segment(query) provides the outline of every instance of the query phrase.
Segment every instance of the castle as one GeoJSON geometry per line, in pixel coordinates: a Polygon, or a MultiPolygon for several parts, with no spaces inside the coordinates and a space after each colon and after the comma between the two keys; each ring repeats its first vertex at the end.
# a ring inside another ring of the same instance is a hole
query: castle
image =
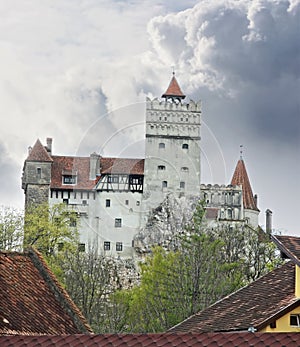
{"type": "Polygon", "coordinates": [[[201,102],[184,103],[185,97],[173,73],[171,81],[161,100],[146,98],[146,132],[145,159],[119,158],[104,157],[94,152],[89,157],[69,156],[57,156],[52,153],[52,139],[48,137],[46,147],[38,139],[29,152],[23,168],[22,185],[25,195],[25,208],[32,204],[47,202],[54,204],[64,202],[79,218],[79,230],[82,247],[90,243],[96,242],[98,249],[106,254],[124,257],[132,257],[134,253],[133,241],[136,234],[146,226],[149,211],[160,204],[169,193],[177,197],[199,197],[206,202],[206,219],[212,223],[245,223],[254,228],[258,227],[258,217],[257,198],[253,194],[243,158],[238,161],[230,185],[202,185],[200,179],[201,168],[200,155],[201,149],[200,138],[201,116],[201,102]]]}

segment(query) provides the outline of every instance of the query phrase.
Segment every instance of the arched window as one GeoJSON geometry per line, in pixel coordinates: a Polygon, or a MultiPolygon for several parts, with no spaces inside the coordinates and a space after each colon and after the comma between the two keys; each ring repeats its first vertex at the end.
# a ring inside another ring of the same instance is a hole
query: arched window
{"type": "Polygon", "coordinates": [[[167,168],[163,165],[159,165],[158,167],[158,171],[159,169],[161,171],[166,169],[167,168]]]}
{"type": "Polygon", "coordinates": [[[166,182],[168,181],[163,181],[162,184],[162,188],[167,188],[168,183],[166,182]]]}
{"type": "Polygon", "coordinates": [[[164,149],[165,147],[165,143],[159,143],[159,147],[160,149],[164,149]]]}
{"type": "Polygon", "coordinates": [[[185,143],[185,144],[182,145],[182,149],[188,149],[189,147],[189,145],[185,143]]]}

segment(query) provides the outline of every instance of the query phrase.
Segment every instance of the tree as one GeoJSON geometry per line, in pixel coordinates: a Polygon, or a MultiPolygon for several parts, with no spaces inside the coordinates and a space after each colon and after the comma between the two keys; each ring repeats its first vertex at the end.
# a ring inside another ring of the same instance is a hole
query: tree
{"type": "Polygon", "coordinates": [[[78,247],[79,238],[77,228],[78,219],[76,213],[69,210],[65,204],[60,204],[50,205],[47,203],[36,205],[30,206],[26,211],[25,215],[24,232],[24,247],[33,246],[43,254],[47,258],[55,255],[55,252],[71,247],[78,247]]]}
{"type": "Polygon", "coordinates": [[[74,301],[78,306],[95,332],[100,332],[105,320],[104,308],[109,294],[116,288],[119,279],[118,276],[117,265],[114,259],[99,255],[98,251],[96,247],[90,247],[87,252],[73,251],[67,250],[63,253],[59,263],[63,271],[63,281],[68,292],[74,301]]]}
{"type": "MultiPolygon", "coordinates": [[[[230,225],[220,227],[207,225],[204,217],[205,211],[204,203],[200,202],[196,207],[193,217],[185,231],[173,235],[172,240],[168,243],[169,247],[156,246],[141,265],[141,278],[140,285],[127,292],[124,296],[126,300],[127,314],[127,324],[122,325],[125,332],[154,332],[165,331],[174,325],[241,287],[258,276],[269,271],[277,262],[275,253],[270,242],[261,230],[254,230],[246,226],[234,228],[230,225]]],[[[162,217],[157,220],[161,223],[162,217]]]]}
{"type": "Polygon", "coordinates": [[[9,207],[1,206],[0,209],[0,250],[18,251],[22,251],[23,235],[23,215],[22,211],[9,207]]]}

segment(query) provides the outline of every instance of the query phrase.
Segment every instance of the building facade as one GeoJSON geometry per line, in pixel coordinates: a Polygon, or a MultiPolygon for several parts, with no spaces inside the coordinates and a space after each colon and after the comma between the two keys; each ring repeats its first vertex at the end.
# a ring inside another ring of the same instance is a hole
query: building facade
{"type": "Polygon", "coordinates": [[[255,228],[258,226],[258,211],[243,160],[239,160],[231,183],[228,187],[222,186],[201,185],[200,142],[201,112],[201,103],[192,101],[186,104],[183,100],[186,96],[182,93],[174,74],[166,92],[162,95],[162,99],[146,100],[146,134],[145,159],[109,158],[93,153],[88,157],[57,156],[52,154],[52,139],[48,138],[46,147],[38,139],[29,152],[23,168],[22,187],[25,194],[25,208],[32,204],[47,202],[51,204],[64,202],[71,211],[76,212],[79,218],[79,231],[82,244],[97,244],[98,249],[108,255],[131,257],[135,254],[133,246],[134,235],[145,227],[149,213],[156,207],[171,193],[177,197],[185,196],[203,198],[207,205],[207,219],[214,223],[225,221],[248,223],[255,228]]]}

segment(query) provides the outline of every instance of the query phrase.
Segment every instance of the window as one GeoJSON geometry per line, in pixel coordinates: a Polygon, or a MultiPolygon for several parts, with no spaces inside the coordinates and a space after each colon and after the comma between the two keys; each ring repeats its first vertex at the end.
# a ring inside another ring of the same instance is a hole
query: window
{"type": "Polygon", "coordinates": [[[116,242],[116,251],[122,251],[123,250],[123,246],[122,242],[116,242]]]}
{"type": "Polygon", "coordinates": [[[108,241],[104,241],[104,250],[106,251],[110,250],[110,242],[108,241]]]}
{"type": "Polygon", "coordinates": [[[70,227],[76,227],[77,225],[77,220],[75,219],[76,217],[75,218],[71,218],[69,224],[70,227]]]}
{"type": "Polygon", "coordinates": [[[37,178],[40,179],[41,177],[41,168],[38,167],[37,170],[37,178]]]}
{"type": "Polygon", "coordinates": [[[82,205],[87,205],[87,200],[82,200],[82,205]]]}
{"type": "Polygon", "coordinates": [[[291,314],[290,317],[290,326],[299,327],[300,327],[300,314],[291,314]]]}
{"type": "Polygon", "coordinates": [[[79,243],[78,246],[78,251],[81,252],[85,252],[85,243],[79,243]]]}
{"type": "Polygon", "coordinates": [[[227,211],[228,215],[228,219],[232,219],[233,216],[232,211],[233,210],[229,209],[227,211]]]}
{"type": "Polygon", "coordinates": [[[120,218],[115,218],[115,227],[122,227],[122,219],[120,218]]]}
{"type": "Polygon", "coordinates": [[[167,181],[163,181],[162,184],[162,188],[167,188],[167,184],[168,186],[167,181]]]}
{"type": "Polygon", "coordinates": [[[77,176],[75,175],[63,175],[63,184],[76,184],[76,180],[77,176]]]}
{"type": "Polygon", "coordinates": [[[140,206],[140,201],[136,201],[136,206],[140,206]]]}
{"type": "Polygon", "coordinates": [[[180,188],[183,189],[185,188],[185,182],[181,181],[183,182],[180,182],[180,188]]]}
{"type": "Polygon", "coordinates": [[[165,147],[165,143],[159,143],[159,149],[164,149],[165,147]]]}
{"type": "Polygon", "coordinates": [[[189,168],[187,167],[181,167],[181,171],[184,172],[189,172],[189,168]]]}
{"type": "Polygon", "coordinates": [[[129,205],[129,200],[125,200],[125,205],[129,205]]]}
{"type": "Polygon", "coordinates": [[[158,171],[159,169],[161,171],[166,169],[167,168],[163,165],[159,165],[158,167],[158,171]]]}
{"type": "Polygon", "coordinates": [[[185,143],[185,144],[182,145],[182,149],[188,149],[189,147],[189,145],[185,143]]]}
{"type": "Polygon", "coordinates": [[[63,203],[67,205],[68,205],[69,201],[68,199],[63,199],[63,203]]]}
{"type": "Polygon", "coordinates": [[[109,175],[108,178],[108,182],[111,183],[118,183],[119,181],[119,177],[116,175],[109,175]]]}
{"type": "Polygon", "coordinates": [[[110,199],[106,199],[106,207],[110,207],[111,206],[111,202],[110,199]]]}

